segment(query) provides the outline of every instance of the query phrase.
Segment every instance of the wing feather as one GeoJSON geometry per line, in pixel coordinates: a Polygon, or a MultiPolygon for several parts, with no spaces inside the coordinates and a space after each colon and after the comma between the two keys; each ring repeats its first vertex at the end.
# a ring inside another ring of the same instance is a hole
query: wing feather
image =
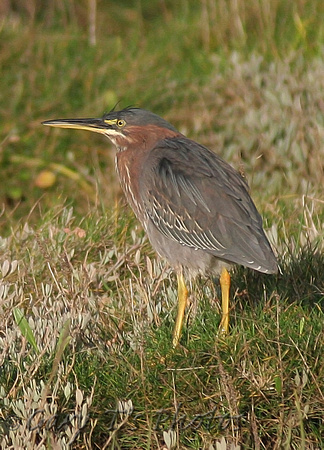
{"type": "Polygon", "coordinates": [[[248,187],[242,176],[223,160],[206,148],[184,137],[161,140],[152,151],[148,153],[143,172],[140,178],[140,193],[148,218],[163,235],[183,245],[196,249],[204,250],[222,259],[252,267],[269,267],[269,271],[275,271],[275,258],[262,228],[262,220],[248,192],[248,187]]]}

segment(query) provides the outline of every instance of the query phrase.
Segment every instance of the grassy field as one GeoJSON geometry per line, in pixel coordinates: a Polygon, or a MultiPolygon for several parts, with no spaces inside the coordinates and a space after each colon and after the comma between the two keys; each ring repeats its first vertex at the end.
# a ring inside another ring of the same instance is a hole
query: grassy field
{"type": "Polygon", "coordinates": [[[2,180],[0,189],[0,449],[267,449],[324,449],[324,358],[323,354],[324,254],[324,79],[323,74],[324,32],[322,0],[153,1],[95,2],[54,0],[47,6],[32,0],[28,2],[8,1],[0,10],[0,155],[2,180]],[[40,121],[56,118],[100,116],[118,103],[121,108],[133,104],[161,114],[182,132],[214,150],[245,175],[283,272],[277,276],[266,276],[241,267],[233,269],[231,327],[229,337],[219,335],[220,312],[218,280],[198,278],[191,283],[186,325],[179,348],[172,350],[172,332],[176,310],[176,280],[173,271],[155,255],[143,231],[126,204],[114,171],[114,151],[106,139],[89,133],[44,128],[40,121]],[[88,9],[97,3],[97,16],[95,22],[88,9]]]}

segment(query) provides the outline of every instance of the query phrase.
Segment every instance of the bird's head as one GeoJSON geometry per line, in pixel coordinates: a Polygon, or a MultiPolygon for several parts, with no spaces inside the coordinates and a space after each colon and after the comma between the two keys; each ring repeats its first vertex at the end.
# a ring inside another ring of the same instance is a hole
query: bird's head
{"type": "Polygon", "coordinates": [[[50,120],[41,123],[49,126],[63,128],[81,129],[103,134],[108,137],[119,150],[124,150],[133,145],[139,145],[150,142],[153,138],[155,141],[180,134],[172,125],[157,115],[149,111],[143,109],[130,107],[119,111],[112,111],[100,118],[64,119],[50,120]]]}

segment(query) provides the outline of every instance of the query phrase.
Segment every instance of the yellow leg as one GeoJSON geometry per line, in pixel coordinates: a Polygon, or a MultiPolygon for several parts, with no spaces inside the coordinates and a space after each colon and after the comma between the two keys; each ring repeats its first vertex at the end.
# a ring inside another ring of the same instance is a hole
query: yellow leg
{"type": "Polygon", "coordinates": [[[178,345],[181,334],[182,327],[183,323],[185,309],[187,304],[188,292],[187,287],[186,289],[184,278],[182,272],[177,273],[178,287],[178,311],[175,325],[173,335],[173,346],[174,348],[178,345]]]}
{"type": "Polygon", "coordinates": [[[227,269],[223,267],[222,270],[220,277],[220,282],[222,294],[222,311],[221,330],[224,335],[228,334],[229,328],[229,303],[230,281],[230,275],[227,270],[227,269]]]}

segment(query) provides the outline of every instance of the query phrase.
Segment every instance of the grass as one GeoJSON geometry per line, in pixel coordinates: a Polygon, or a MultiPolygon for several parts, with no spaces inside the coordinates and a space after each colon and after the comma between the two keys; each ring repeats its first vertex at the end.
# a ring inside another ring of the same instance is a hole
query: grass
{"type": "Polygon", "coordinates": [[[283,1],[193,2],[125,2],[121,5],[98,3],[96,45],[89,45],[87,3],[56,1],[46,8],[33,1],[29,10],[18,4],[15,12],[8,10],[0,28],[1,91],[0,95],[2,183],[0,187],[0,438],[1,448],[182,448],[254,448],[315,449],[324,447],[323,322],[324,277],[323,230],[323,106],[324,84],[322,74],[323,30],[323,1],[283,1]],[[114,173],[113,153],[106,140],[88,133],[44,129],[39,122],[49,118],[100,115],[120,100],[121,107],[132,104],[150,109],[170,120],[184,133],[215,150],[246,176],[269,237],[279,257],[282,274],[270,277],[239,267],[233,271],[231,329],[229,337],[219,336],[220,309],[218,280],[193,279],[185,329],[179,347],[173,351],[170,344],[176,306],[176,279],[169,267],[157,259],[142,230],[125,203],[114,173]]]}
{"type": "Polygon", "coordinates": [[[193,282],[188,324],[182,339],[182,344],[174,353],[171,348],[171,334],[175,305],[174,281],[169,271],[156,262],[141,234],[131,233],[132,217],[122,224],[95,212],[80,224],[73,217],[71,209],[64,209],[45,218],[42,231],[27,229],[11,238],[10,249],[20,264],[3,278],[2,315],[7,332],[1,336],[3,424],[12,423],[9,435],[16,446],[27,438],[63,446],[75,436],[75,448],[92,445],[101,449],[108,440],[113,448],[142,448],[145,444],[154,449],[162,445],[162,432],[172,428],[178,431],[179,448],[196,448],[214,443],[224,435],[228,442],[244,443],[245,447],[298,447],[305,440],[304,449],[322,445],[323,373],[323,358],[320,349],[323,336],[323,280],[321,276],[323,253],[306,247],[295,260],[282,261],[283,276],[268,277],[240,268],[233,275],[234,297],[231,334],[225,339],[218,336],[219,316],[218,288],[210,281],[193,282]],[[127,418],[116,412],[117,401],[132,400],[133,413],[127,418]],[[16,323],[12,312],[15,307],[24,312],[29,325],[16,323]],[[117,242],[110,241],[107,236],[119,237],[117,242]],[[89,413],[85,428],[81,426],[89,413]],[[35,433],[27,429],[26,421],[35,433]],[[79,230],[87,230],[85,236],[79,230]]]}

